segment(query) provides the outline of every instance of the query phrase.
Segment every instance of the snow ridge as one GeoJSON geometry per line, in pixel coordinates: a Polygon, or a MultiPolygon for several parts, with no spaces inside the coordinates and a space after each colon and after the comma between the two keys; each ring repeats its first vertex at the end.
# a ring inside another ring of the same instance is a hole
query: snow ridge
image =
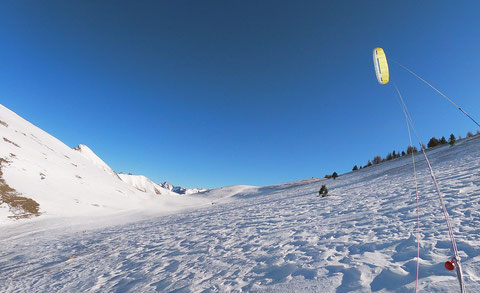
{"type": "Polygon", "coordinates": [[[118,174],[99,157],[87,146],[83,144],[79,144],[76,148],[72,148],[77,151],[83,156],[94,164],[98,166],[104,170],[106,172],[113,175],[117,175],[118,174]]]}
{"type": "Polygon", "coordinates": [[[158,184],[156,184],[150,180],[150,179],[143,175],[140,175],[126,174],[121,173],[117,175],[125,182],[133,186],[137,189],[143,192],[156,194],[159,195],[163,194],[174,195],[175,193],[165,188],[158,184]]]}

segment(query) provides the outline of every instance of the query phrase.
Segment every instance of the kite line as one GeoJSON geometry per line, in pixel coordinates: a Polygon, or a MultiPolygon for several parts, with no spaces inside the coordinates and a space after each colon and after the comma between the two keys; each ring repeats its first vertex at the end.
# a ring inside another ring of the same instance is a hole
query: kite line
{"type": "MultiPolygon", "coordinates": [[[[447,268],[456,268],[461,293],[465,293],[466,291],[465,284],[463,278],[463,273],[460,261],[461,259],[458,253],[458,250],[448,212],[435,175],[427,155],[424,145],[421,141],[412,120],[402,96],[395,83],[393,85],[398,95],[405,118],[406,118],[410,141],[411,144],[410,126],[411,127],[420,145],[422,153],[423,153],[438,195],[440,200],[444,216],[448,229],[454,255],[451,261],[447,261],[445,265],[447,268]],[[456,264],[453,267],[452,262],[456,264]],[[452,265],[451,267],[447,265],[452,265]]],[[[415,162],[413,158],[416,194],[417,208],[417,264],[416,281],[415,292],[417,292],[419,269],[419,220],[418,191],[418,187],[416,177],[415,162]]],[[[413,149],[412,151],[412,158],[413,156],[413,149]]]]}
{"type": "Polygon", "coordinates": [[[447,96],[428,82],[422,78],[410,69],[393,59],[391,59],[392,61],[411,74],[430,87],[442,96],[459,110],[474,122],[476,125],[480,127],[480,124],[464,110],[458,105],[455,103],[447,96]]]}

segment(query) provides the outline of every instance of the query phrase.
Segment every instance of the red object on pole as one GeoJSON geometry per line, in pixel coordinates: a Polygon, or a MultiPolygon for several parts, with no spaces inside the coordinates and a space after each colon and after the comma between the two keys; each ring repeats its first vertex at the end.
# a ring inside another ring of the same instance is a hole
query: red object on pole
{"type": "Polygon", "coordinates": [[[450,271],[454,270],[455,269],[455,265],[453,261],[446,261],[445,264],[445,268],[450,271]]]}

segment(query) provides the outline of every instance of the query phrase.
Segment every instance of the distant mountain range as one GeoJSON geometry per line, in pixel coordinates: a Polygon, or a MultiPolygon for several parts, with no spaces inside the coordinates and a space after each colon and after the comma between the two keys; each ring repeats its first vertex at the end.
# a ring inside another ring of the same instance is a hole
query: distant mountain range
{"type": "Polygon", "coordinates": [[[164,182],[159,184],[164,188],[179,194],[186,194],[186,195],[198,193],[207,191],[208,189],[197,188],[189,189],[179,186],[174,186],[170,183],[168,182],[164,182]]]}
{"type": "Polygon", "coordinates": [[[189,189],[179,186],[173,186],[170,182],[165,182],[158,184],[155,183],[145,176],[143,175],[138,175],[121,173],[117,173],[111,168],[100,158],[86,145],[81,144],[73,149],[77,151],[90,161],[101,168],[106,172],[115,176],[117,176],[123,181],[131,185],[140,191],[149,193],[160,194],[171,194],[172,192],[177,194],[188,195],[206,191],[209,189],[203,189],[199,188],[189,189]]]}
{"type": "Polygon", "coordinates": [[[165,194],[169,193],[168,191],[180,194],[186,195],[198,193],[207,191],[208,189],[197,188],[189,189],[179,186],[175,186],[170,183],[166,181],[162,183],[158,184],[155,183],[145,176],[141,175],[127,174],[121,172],[117,174],[112,168],[111,168],[100,158],[86,145],[81,144],[73,149],[79,152],[86,158],[96,165],[102,168],[106,172],[113,175],[117,176],[123,181],[128,183],[143,192],[146,192],[158,194],[165,194]]]}
{"type": "Polygon", "coordinates": [[[206,191],[209,189],[201,189],[199,188],[189,189],[179,186],[175,186],[168,182],[165,182],[157,184],[155,183],[145,176],[141,175],[136,175],[129,173],[130,174],[119,173],[118,175],[121,180],[130,184],[139,190],[143,192],[148,192],[158,194],[172,193],[184,195],[188,195],[206,191]]]}

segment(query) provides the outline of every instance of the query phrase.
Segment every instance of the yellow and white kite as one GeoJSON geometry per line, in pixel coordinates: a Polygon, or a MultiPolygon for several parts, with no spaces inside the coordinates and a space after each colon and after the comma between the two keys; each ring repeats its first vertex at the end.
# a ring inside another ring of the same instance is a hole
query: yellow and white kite
{"type": "Polygon", "coordinates": [[[382,48],[375,48],[373,51],[373,60],[377,79],[380,84],[387,84],[389,80],[389,71],[386,56],[382,48]]]}

